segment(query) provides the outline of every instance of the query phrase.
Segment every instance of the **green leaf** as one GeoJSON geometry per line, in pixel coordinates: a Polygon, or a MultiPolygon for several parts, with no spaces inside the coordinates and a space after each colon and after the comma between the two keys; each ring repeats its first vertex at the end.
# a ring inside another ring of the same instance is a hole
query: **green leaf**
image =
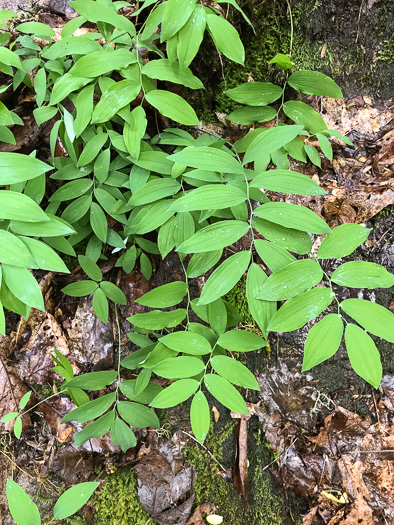
{"type": "Polygon", "coordinates": [[[8,66],[13,66],[19,69],[23,69],[20,59],[17,54],[5,47],[0,47],[0,62],[8,66]]]}
{"type": "Polygon", "coordinates": [[[121,361],[121,365],[129,369],[133,370],[142,366],[145,362],[148,356],[152,351],[156,345],[154,344],[150,344],[134,352],[121,361]]]}
{"type": "Polygon", "coordinates": [[[125,453],[131,448],[135,447],[137,444],[137,440],[134,433],[128,425],[120,418],[116,417],[111,427],[111,431],[110,436],[112,443],[121,447],[123,453],[125,453]]]}
{"type": "Polygon", "coordinates": [[[198,441],[202,444],[204,441],[208,433],[210,425],[210,412],[208,403],[204,394],[202,391],[198,391],[194,396],[191,405],[190,412],[190,416],[191,424],[194,435],[198,441]]]}
{"type": "Polygon", "coordinates": [[[78,261],[83,270],[87,275],[90,279],[97,281],[101,281],[103,277],[102,273],[100,269],[96,263],[91,259],[88,257],[83,255],[79,255],[78,257],[78,261]]]}
{"type": "Polygon", "coordinates": [[[99,288],[94,291],[93,297],[93,308],[94,312],[99,319],[105,324],[108,322],[109,308],[108,302],[105,293],[99,288]]]}
{"type": "Polygon", "coordinates": [[[214,370],[228,381],[236,385],[255,390],[261,390],[253,374],[243,364],[236,360],[227,356],[214,356],[210,362],[214,370]]]}
{"type": "Polygon", "coordinates": [[[287,82],[292,87],[298,91],[307,94],[319,96],[326,96],[334,98],[342,98],[343,96],[341,89],[339,87],[332,79],[318,71],[297,71],[290,76],[287,82]]]}
{"type": "Polygon", "coordinates": [[[183,125],[199,125],[200,122],[193,108],[183,99],[180,96],[168,91],[160,90],[156,89],[146,93],[145,97],[148,103],[158,110],[163,115],[183,125]]]}
{"type": "Polygon", "coordinates": [[[75,77],[99,77],[115,70],[119,70],[124,68],[130,64],[136,62],[136,55],[125,49],[119,49],[114,51],[110,51],[102,49],[101,51],[93,52],[81,57],[70,70],[69,74],[75,77]]]}
{"type": "Polygon", "coordinates": [[[32,391],[29,391],[22,397],[19,403],[19,409],[22,410],[24,409],[29,401],[30,398],[32,394],[32,391]]]}
{"type": "Polygon", "coordinates": [[[83,482],[85,483],[80,483],[70,488],[60,496],[55,505],[53,511],[55,519],[64,519],[76,513],[87,502],[99,485],[99,482],[83,482]]]}
{"type": "Polygon", "coordinates": [[[269,202],[255,209],[253,213],[259,217],[275,223],[285,227],[316,234],[331,234],[331,230],[322,218],[321,218],[311,210],[302,206],[297,205],[285,202],[269,202]]]}
{"type": "Polygon", "coordinates": [[[68,285],[61,290],[63,293],[72,297],[81,297],[92,294],[97,288],[97,283],[89,280],[83,280],[85,281],[80,281],[72,283],[68,285]]]}
{"type": "Polygon", "coordinates": [[[100,2],[89,0],[73,0],[70,4],[73,9],[74,9],[90,22],[104,22],[113,25],[119,30],[123,30],[130,34],[130,36],[135,36],[135,28],[131,21],[127,17],[117,14],[115,10],[111,7],[108,7],[100,2]]]}
{"type": "Polygon", "coordinates": [[[142,314],[136,314],[132,316],[127,319],[129,322],[141,328],[152,330],[161,330],[166,327],[171,328],[176,326],[184,320],[186,316],[186,309],[178,309],[168,312],[154,311],[142,314]]]}
{"type": "Polygon", "coordinates": [[[117,376],[116,371],[112,370],[108,370],[106,371],[102,371],[86,373],[79,376],[75,377],[67,383],[67,388],[72,387],[81,388],[85,390],[100,390],[106,386],[112,384],[115,380],[117,376]]]}
{"type": "Polygon", "coordinates": [[[239,392],[224,378],[218,375],[208,374],[204,378],[204,382],[207,389],[219,402],[234,412],[247,415],[249,414],[246,404],[239,392]]]}
{"type": "Polygon", "coordinates": [[[214,266],[220,259],[222,255],[222,249],[208,252],[197,253],[191,258],[187,268],[187,274],[188,278],[193,278],[198,277],[204,274],[214,266]]]}
{"type": "Polygon", "coordinates": [[[18,25],[17,29],[19,32],[26,33],[34,34],[40,37],[47,37],[51,38],[51,37],[55,36],[55,32],[50,26],[43,23],[37,22],[26,22],[18,25]]]}
{"type": "Polygon", "coordinates": [[[195,376],[202,372],[205,368],[204,362],[200,359],[194,357],[182,356],[178,357],[165,359],[153,368],[153,372],[158,375],[167,379],[181,379],[195,376]]]}
{"type": "Polygon", "coordinates": [[[100,287],[104,293],[107,298],[113,302],[120,305],[126,305],[127,303],[126,297],[122,290],[120,290],[118,286],[108,281],[104,281],[100,283],[100,287]]]}
{"type": "Polygon", "coordinates": [[[304,349],[304,356],[303,360],[302,371],[306,371],[319,364],[331,357],[336,353],[341,342],[344,328],[341,316],[336,314],[329,314],[311,328],[308,334],[304,349]]]}
{"type": "Polygon", "coordinates": [[[243,161],[243,165],[255,161],[265,155],[271,154],[290,142],[303,131],[303,126],[299,125],[300,126],[281,126],[265,130],[255,136],[250,144],[247,148],[243,161]]]}
{"type": "Polygon", "coordinates": [[[389,288],[394,285],[394,275],[390,273],[382,266],[371,262],[361,261],[352,261],[343,264],[337,268],[331,276],[331,280],[337,284],[353,288],[366,288],[370,289],[379,288],[389,288]]]}
{"type": "Polygon", "coordinates": [[[165,336],[160,338],[160,342],[169,348],[178,352],[182,352],[191,355],[203,355],[211,353],[211,346],[207,340],[201,335],[188,331],[180,331],[178,332],[174,332],[165,336]]]}
{"type": "MultiPolygon", "coordinates": [[[[20,238],[33,256],[36,263],[30,267],[34,268],[38,265],[38,268],[53,271],[66,273],[70,273],[63,261],[56,253],[53,249],[48,246],[43,242],[33,239],[26,237],[20,237],[20,238]]],[[[1,232],[0,237],[1,239],[1,232]]]]}
{"type": "Polygon", "coordinates": [[[294,65],[291,60],[291,58],[287,55],[281,53],[277,53],[268,63],[271,64],[276,64],[283,70],[285,70],[292,69],[294,65]]]}
{"type": "MultiPolygon", "coordinates": [[[[141,394],[135,394],[136,380],[127,380],[120,383],[119,387],[121,391],[128,399],[144,404],[149,404],[163,389],[160,385],[150,382],[141,394]]],[[[137,352],[135,352],[131,355],[133,355],[137,352]]]]}
{"type": "Polygon", "coordinates": [[[53,87],[50,99],[50,105],[54,105],[57,104],[67,97],[71,92],[79,90],[87,84],[91,82],[92,79],[88,77],[76,77],[69,72],[64,75],[58,78],[53,87]]]}
{"type": "Polygon", "coordinates": [[[255,122],[261,123],[264,122],[269,121],[276,117],[277,113],[274,108],[262,106],[260,107],[254,106],[245,107],[239,108],[235,110],[226,116],[226,119],[238,124],[249,125],[255,122]]]}
{"type": "Polygon", "coordinates": [[[349,315],[367,331],[392,343],[394,342],[394,314],[382,306],[367,300],[357,299],[347,299],[341,303],[341,307],[345,313],[349,315]]]}
{"type": "Polygon", "coordinates": [[[34,157],[17,153],[0,152],[0,185],[5,185],[18,183],[33,179],[53,169],[52,167],[34,157]]]}
{"type": "Polygon", "coordinates": [[[36,222],[49,221],[49,219],[37,203],[35,203],[31,198],[24,194],[8,190],[0,190],[0,219],[5,219],[30,222],[36,222]]]}
{"type": "Polygon", "coordinates": [[[177,181],[167,178],[157,179],[149,181],[138,188],[133,194],[128,203],[131,206],[139,206],[156,201],[168,196],[172,196],[180,190],[181,186],[177,181]]]}
{"type": "Polygon", "coordinates": [[[315,111],[312,107],[302,102],[298,101],[287,101],[283,106],[283,110],[286,115],[287,116],[298,124],[304,127],[309,130],[313,134],[318,133],[327,129],[327,126],[324,121],[320,114],[315,111]]]}
{"type": "Polygon", "coordinates": [[[315,135],[319,142],[322,153],[332,162],[333,158],[333,152],[332,147],[328,139],[325,135],[318,133],[315,135]]]}
{"type": "Polygon", "coordinates": [[[161,42],[163,42],[173,36],[183,27],[190,17],[194,10],[196,5],[196,0],[189,0],[188,2],[184,2],[184,0],[168,0],[165,6],[162,23],[161,42]]]}
{"type": "Polygon", "coordinates": [[[318,151],[314,146],[305,144],[307,145],[304,146],[305,152],[306,152],[309,159],[312,163],[320,168],[321,168],[321,158],[318,151]]]}
{"type": "Polygon", "coordinates": [[[169,211],[178,212],[215,209],[223,209],[234,206],[246,201],[247,197],[244,191],[234,186],[218,184],[213,185],[205,185],[199,188],[192,190],[182,197],[178,199],[170,206],[169,211]]]}
{"type": "Polygon", "coordinates": [[[209,304],[230,291],[240,279],[249,266],[251,253],[247,251],[242,251],[233,255],[227,259],[214,271],[205,284],[199,300],[199,305],[209,304]]]}
{"type": "MultiPolygon", "coordinates": [[[[33,114],[35,119],[38,126],[54,117],[58,112],[58,108],[46,106],[42,106],[33,110],[33,114]]],[[[26,158],[32,158],[28,156],[27,156],[26,158]]]]}
{"type": "Polygon", "coordinates": [[[115,392],[107,394],[94,400],[84,404],[73,410],[64,416],[61,423],[64,423],[72,421],[76,421],[80,423],[84,423],[92,420],[100,416],[108,410],[112,406],[116,399],[116,394],[115,392]]]}
{"type": "Polygon", "coordinates": [[[9,289],[15,297],[25,304],[31,307],[36,308],[42,311],[45,311],[44,303],[41,290],[36,280],[30,272],[26,269],[8,265],[6,264],[2,264],[3,277],[9,289]]]}
{"type": "Polygon", "coordinates": [[[225,94],[233,100],[240,103],[252,106],[264,106],[270,104],[282,96],[283,89],[269,82],[247,82],[240,85],[235,88],[224,91],[225,94]]]}
{"type": "Polygon", "coordinates": [[[93,111],[93,107],[94,85],[88,85],[78,93],[78,95],[75,101],[75,106],[77,113],[74,123],[74,130],[76,137],[79,137],[85,129],[89,123],[92,117],[93,111]]]}
{"type": "Polygon", "coordinates": [[[345,339],[346,347],[350,362],[355,372],[373,386],[377,389],[379,387],[382,377],[382,368],[379,351],[377,349],[373,341],[364,330],[353,324],[347,324],[345,331],[345,339]]]}
{"type": "Polygon", "coordinates": [[[186,87],[193,89],[201,89],[204,87],[201,81],[195,76],[193,74],[189,68],[181,70],[178,62],[170,63],[168,59],[161,59],[159,60],[150,60],[142,69],[142,73],[153,79],[158,79],[164,81],[168,81],[184,85],[186,87]]]}
{"type": "Polygon", "coordinates": [[[45,47],[42,51],[41,56],[49,60],[54,60],[65,57],[64,56],[77,54],[86,55],[94,52],[101,51],[101,46],[97,41],[93,40],[87,35],[64,37],[62,32],[62,38],[53,44],[45,47]]]}
{"type": "Polygon", "coordinates": [[[177,47],[177,52],[179,63],[180,70],[185,70],[196,56],[202,42],[206,26],[206,15],[204,9],[200,6],[196,7],[186,23],[178,32],[179,41],[177,47]]]}
{"type": "Polygon", "coordinates": [[[284,169],[277,169],[275,170],[270,170],[255,177],[250,185],[251,187],[260,188],[272,191],[298,195],[322,195],[328,193],[309,177],[300,173],[284,169]]]}
{"type": "Polygon", "coordinates": [[[62,186],[48,199],[52,202],[60,202],[74,199],[87,192],[93,185],[93,181],[88,178],[82,178],[67,183],[62,186]]]}
{"type": "Polygon", "coordinates": [[[147,124],[146,113],[142,106],[137,106],[130,114],[129,121],[125,123],[123,135],[125,144],[128,151],[133,158],[138,159],[140,155],[141,141],[145,133],[147,124]]]}
{"type": "Polygon", "coordinates": [[[78,446],[83,445],[87,441],[91,439],[103,436],[109,431],[112,424],[115,418],[115,411],[110,411],[99,418],[95,421],[87,425],[79,432],[75,435],[74,442],[74,446],[78,446]]]}
{"type": "Polygon", "coordinates": [[[304,147],[304,143],[301,138],[302,137],[298,136],[294,138],[294,139],[284,146],[284,148],[289,155],[294,159],[304,163],[308,160],[307,159],[306,153],[304,147]]]}
{"type": "Polygon", "coordinates": [[[189,239],[180,245],[176,251],[182,253],[199,253],[209,251],[216,251],[237,241],[247,233],[249,226],[246,222],[233,220],[226,221],[221,221],[210,225],[198,231],[189,239]]]}
{"type": "Polygon", "coordinates": [[[225,332],[227,325],[227,310],[224,301],[220,298],[213,302],[208,305],[208,320],[210,325],[215,332],[219,335],[223,334],[225,332]]]}
{"type": "Polygon", "coordinates": [[[18,412],[10,412],[1,418],[0,421],[2,423],[6,423],[11,421],[15,419],[19,414],[18,412]]]}
{"type": "Polygon", "coordinates": [[[158,408],[169,408],[179,404],[187,400],[199,387],[199,382],[194,379],[182,379],[173,383],[157,395],[151,403],[151,406],[158,408]]]}
{"type": "Polygon", "coordinates": [[[144,169],[165,175],[171,175],[171,172],[173,164],[168,158],[167,154],[161,151],[142,151],[138,159],[130,159],[135,164],[144,169]]]}
{"type": "Polygon", "coordinates": [[[306,232],[299,231],[291,228],[287,228],[269,221],[258,218],[251,221],[254,228],[255,228],[270,241],[281,247],[296,253],[303,255],[311,252],[312,244],[310,237],[306,232]]]}
{"type": "Polygon", "coordinates": [[[260,299],[275,301],[281,301],[298,295],[310,289],[321,281],[323,277],[323,272],[318,262],[309,259],[306,259],[293,262],[278,271],[273,273],[264,283],[257,294],[257,298],[260,299]]]}
{"type": "Polygon", "coordinates": [[[92,229],[95,234],[101,241],[105,243],[107,239],[108,228],[106,215],[102,209],[97,203],[93,202],[91,206],[90,213],[90,222],[92,229]]]}
{"type": "Polygon", "coordinates": [[[160,424],[158,419],[154,411],[147,407],[140,404],[133,402],[126,401],[121,401],[117,403],[117,408],[120,415],[126,422],[136,428],[155,427],[160,429],[160,424]]]}
{"type": "Polygon", "coordinates": [[[226,20],[223,17],[210,14],[206,16],[207,26],[217,49],[231,60],[242,65],[244,64],[245,56],[245,50],[238,33],[234,27],[226,20]]]}
{"type": "Polygon", "coordinates": [[[14,434],[17,439],[20,439],[22,431],[22,420],[19,416],[15,421],[13,430],[14,434]]]}
{"type": "Polygon", "coordinates": [[[9,508],[11,515],[18,525],[41,525],[41,518],[37,506],[20,486],[15,482],[10,479],[7,479],[6,492],[9,508]]]}
{"type": "Polygon", "coordinates": [[[231,155],[225,151],[210,147],[203,146],[198,148],[190,146],[177,153],[173,154],[168,157],[171,161],[187,166],[199,169],[211,171],[212,170],[225,173],[234,173],[243,174],[243,169],[240,163],[235,160],[231,155]]]}
{"type": "Polygon", "coordinates": [[[87,165],[95,159],[107,140],[109,136],[105,133],[100,133],[93,136],[85,146],[78,160],[78,167],[82,167],[87,165]]]}
{"type": "Polygon", "coordinates": [[[165,199],[151,203],[140,208],[135,216],[131,215],[132,221],[129,217],[130,230],[128,232],[142,235],[151,231],[159,227],[171,217],[173,213],[168,211],[170,201],[165,199]]]}
{"type": "Polygon", "coordinates": [[[296,261],[295,257],[292,255],[285,249],[279,246],[272,242],[257,239],[254,241],[254,245],[258,254],[261,258],[267,267],[273,272],[277,272],[286,266],[296,261]]]}
{"type": "Polygon", "coordinates": [[[268,331],[288,332],[299,329],[316,317],[330,305],[334,297],[334,293],[327,288],[323,287],[317,287],[287,301],[272,317],[268,327],[268,331]]]}
{"type": "Polygon", "coordinates": [[[233,352],[247,352],[257,350],[267,345],[267,342],[256,334],[252,332],[245,330],[231,330],[220,336],[218,340],[218,345],[233,352]]]}
{"type": "Polygon", "coordinates": [[[145,294],[140,298],[135,301],[138,304],[145,306],[157,308],[164,308],[173,306],[178,304],[181,302],[188,292],[188,286],[185,282],[179,281],[169,283],[156,288],[145,294]]]}
{"type": "Polygon", "coordinates": [[[319,248],[317,256],[321,259],[334,258],[338,259],[349,255],[359,246],[364,243],[372,229],[358,224],[342,224],[332,230],[332,235],[327,236],[322,242],[319,248]]]}
{"type": "MultiPolygon", "coordinates": [[[[171,357],[175,357],[179,353],[173,350],[172,350],[164,345],[160,342],[155,345],[155,346],[151,353],[147,357],[145,361],[142,365],[146,370],[147,372],[151,373],[151,369],[159,363],[165,359],[171,357]]],[[[142,373],[140,373],[136,383],[136,391],[138,386],[138,380],[142,373]]]]}
{"type": "Polygon", "coordinates": [[[35,222],[29,222],[28,216],[24,215],[24,220],[11,220],[10,225],[10,229],[14,232],[18,234],[41,237],[58,237],[58,236],[74,234],[75,230],[65,221],[59,218],[49,214],[45,214],[46,220],[43,220],[35,222]]]}
{"type": "Polygon", "coordinates": [[[0,230],[0,262],[24,268],[31,268],[36,266],[36,261],[25,245],[22,240],[5,230],[0,230]]]}
{"type": "Polygon", "coordinates": [[[248,271],[246,283],[246,291],[248,306],[253,318],[257,323],[264,336],[267,337],[268,333],[267,327],[270,320],[276,311],[277,307],[275,302],[265,301],[257,299],[257,293],[259,292],[260,288],[267,278],[267,276],[263,270],[256,264],[253,262],[248,271]]]}
{"type": "Polygon", "coordinates": [[[139,81],[126,79],[118,82],[108,88],[103,94],[98,104],[95,106],[91,122],[94,124],[107,122],[122,108],[129,104],[131,102],[138,96],[141,88],[139,81]]]}

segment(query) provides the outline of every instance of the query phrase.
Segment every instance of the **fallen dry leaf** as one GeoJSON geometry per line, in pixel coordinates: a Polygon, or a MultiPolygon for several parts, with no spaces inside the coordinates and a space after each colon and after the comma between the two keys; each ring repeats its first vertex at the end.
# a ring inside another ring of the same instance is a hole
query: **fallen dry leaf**
{"type": "MultiPolygon", "coordinates": [[[[7,365],[0,357],[0,418],[10,412],[18,411],[18,406],[21,399],[29,390],[26,384],[22,382],[18,375],[16,370],[12,367],[7,365]]],[[[26,430],[30,425],[31,420],[29,414],[27,414],[22,418],[23,430],[26,430]]],[[[12,421],[1,425],[1,430],[11,431],[14,426],[14,421],[12,421]]]]}

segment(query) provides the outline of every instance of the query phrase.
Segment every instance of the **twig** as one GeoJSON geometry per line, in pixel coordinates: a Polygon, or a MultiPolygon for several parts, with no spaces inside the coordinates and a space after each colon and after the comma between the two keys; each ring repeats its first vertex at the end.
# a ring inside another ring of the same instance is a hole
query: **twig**
{"type": "Polygon", "coordinates": [[[263,468],[262,471],[264,471],[274,464],[275,463],[285,454],[286,454],[298,439],[298,437],[294,439],[287,449],[282,452],[277,458],[263,468]]]}
{"type": "Polygon", "coordinates": [[[227,470],[214,456],[205,445],[200,443],[196,438],[187,432],[186,432],[182,430],[181,432],[186,435],[190,438],[192,439],[202,447],[205,449],[205,450],[210,456],[220,467],[223,471],[226,471],[227,470]]]}

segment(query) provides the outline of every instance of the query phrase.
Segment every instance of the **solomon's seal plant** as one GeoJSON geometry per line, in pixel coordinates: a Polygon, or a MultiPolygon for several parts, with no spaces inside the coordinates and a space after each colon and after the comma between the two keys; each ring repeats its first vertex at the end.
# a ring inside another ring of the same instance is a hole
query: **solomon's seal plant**
{"type": "MultiPolygon", "coordinates": [[[[325,313],[311,328],[306,341],[303,370],[307,370],[335,354],[344,336],[351,366],[362,377],[377,389],[382,375],[379,353],[370,334],[394,341],[393,314],[378,304],[362,299],[340,300],[335,292],[339,286],[354,288],[387,288],[394,284],[394,277],[384,267],[365,261],[345,262],[329,275],[321,267],[325,260],[346,257],[366,240],[370,230],[358,224],[342,224],[332,230],[320,216],[304,206],[274,200],[271,194],[319,196],[328,193],[308,176],[290,169],[290,159],[321,165],[321,153],[332,161],[331,136],[351,145],[350,139],[327,127],[319,113],[299,100],[287,100],[287,86],[303,94],[341,98],[341,90],[330,78],[316,71],[294,71],[290,55],[278,55],[271,61],[284,71],[285,82],[281,87],[268,82],[247,82],[224,93],[239,105],[227,118],[236,124],[271,123],[273,127],[255,127],[233,145],[220,137],[202,132],[194,109],[168,86],[175,84],[191,89],[204,89],[189,67],[207,33],[220,54],[243,65],[244,47],[235,28],[226,20],[221,4],[229,4],[243,14],[235,0],[211,2],[191,0],[145,1],[130,17],[120,14],[129,2],[104,0],[76,0],[69,2],[79,15],[64,26],[59,37],[52,28],[37,22],[23,22],[17,28],[19,36],[9,44],[9,33],[1,34],[0,68],[8,80],[1,90],[16,90],[22,83],[35,92],[37,125],[51,122],[50,157],[43,160],[32,154],[0,153],[0,332],[5,333],[4,307],[27,318],[31,308],[45,309],[41,291],[30,270],[68,271],[59,254],[75,255],[76,246],[85,253],[77,258],[88,279],[67,285],[62,292],[77,297],[92,294],[95,313],[105,323],[109,318],[109,302],[126,304],[125,295],[114,283],[104,280],[99,263],[110,254],[117,254],[116,266],[129,274],[137,264],[148,279],[153,271],[147,253],[165,257],[175,249],[184,272],[182,279],[151,290],[136,302],[150,310],[131,316],[130,340],[140,348],[122,360],[119,347],[119,369],[74,376],[70,362],[59,352],[54,353],[55,369],[65,380],[61,392],[69,394],[77,406],[62,420],[89,423],[75,435],[76,446],[110,431],[111,440],[125,451],[137,444],[132,427],[160,426],[153,408],[169,408],[191,398],[191,424],[196,438],[203,443],[210,423],[207,391],[230,410],[247,415],[247,408],[239,387],[259,390],[255,377],[236,357],[241,352],[253,352],[266,346],[270,333],[295,331],[325,313]],[[224,297],[246,273],[247,303],[260,333],[239,329],[240,315],[224,297]],[[206,275],[201,295],[194,297],[189,282],[206,275]],[[123,369],[138,371],[137,379],[123,380],[123,369]],[[106,393],[91,400],[86,392],[107,388],[106,393]],[[165,389],[152,380],[155,375],[169,380],[165,389]],[[316,253],[311,240],[323,237],[316,253]],[[239,252],[228,248],[241,240],[239,252]],[[61,143],[64,154],[56,155],[61,143]],[[88,22],[89,30],[79,31],[88,22]]],[[[0,102],[0,133],[3,141],[15,143],[11,127],[23,124],[19,116],[0,102]]],[[[16,418],[16,433],[21,436],[21,414],[14,412],[5,419],[16,418]]],[[[2,11],[3,25],[12,16],[16,13],[2,11]]]]}

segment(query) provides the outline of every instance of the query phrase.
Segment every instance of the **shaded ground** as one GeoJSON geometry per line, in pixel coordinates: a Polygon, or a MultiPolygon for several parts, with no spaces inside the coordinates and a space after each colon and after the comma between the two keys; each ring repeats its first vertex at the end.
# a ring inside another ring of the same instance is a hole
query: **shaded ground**
{"type": "MultiPolygon", "coordinates": [[[[105,437],[91,440],[81,447],[72,447],[75,426],[59,422],[72,405],[68,398],[53,398],[25,419],[23,439],[18,442],[5,432],[0,437],[0,517],[5,525],[11,524],[3,490],[6,478],[12,476],[35,498],[43,515],[50,514],[54,499],[70,484],[95,479],[102,481],[102,488],[78,516],[66,521],[72,525],[177,524],[203,525],[205,514],[215,513],[223,517],[226,524],[269,525],[299,523],[386,525],[394,520],[394,488],[392,484],[394,393],[394,361],[391,347],[378,339],[385,375],[381,388],[376,392],[352,372],[343,348],[334,358],[306,374],[299,373],[306,330],[272,337],[269,354],[265,351],[243,357],[260,381],[261,393],[247,395],[251,413],[250,420],[233,418],[212,400],[212,430],[203,449],[190,436],[187,405],[160,413],[160,431],[139,430],[137,447],[124,454],[105,437]]],[[[296,24],[294,59],[297,65],[320,68],[333,75],[347,93],[345,101],[304,99],[320,110],[329,125],[350,136],[356,148],[336,146],[333,166],[323,165],[323,171],[311,165],[295,167],[319,181],[330,195],[320,198],[289,198],[288,202],[303,203],[324,216],[331,226],[345,222],[366,223],[374,232],[355,255],[394,270],[393,114],[388,103],[372,101],[371,94],[382,100],[390,97],[390,45],[385,43],[393,17],[386,1],[345,2],[314,2],[304,0],[292,3],[296,24]],[[346,45],[358,36],[356,46],[346,45]],[[320,58],[324,44],[328,43],[324,56],[320,58]]],[[[111,321],[106,327],[94,316],[90,300],[65,297],[58,291],[68,282],[83,277],[77,267],[71,277],[60,278],[50,274],[40,276],[48,313],[35,312],[26,323],[10,317],[10,335],[0,339],[0,370],[1,412],[8,412],[30,387],[37,401],[55,392],[60,378],[52,371],[50,354],[55,346],[72,361],[76,371],[84,372],[109,368],[116,364],[116,331],[111,321]]],[[[244,80],[246,72],[256,80],[264,80],[276,71],[267,69],[266,60],[278,51],[287,52],[289,24],[284,2],[250,2],[245,11],[255,19],[258,36],[254,38],[246,26],[241,28],[250,54],[245,70],[226,65],[225,75],[228,86],[244,80]]],[[[151,284],[137,271],[125,276],[118,273],[110,259],[102,269],[114,282],[119,279],[130,303],[122,312],[124,334],[128,328],[125,318],[140,309],[133,301],[152,287],[182,276],[176,257],[168,256],[163,263],[153,257],[154,277],[151,284]]],[[[25,152],[38,146],[45,155],[46,128],[37,129],[30,116],[33,105],[26,91],[20,93],[16,103],[26,123],[17,140],[17,150],[25,152]]],[[[214,100],[223,74],[214,61],[210,90],[210,115],[230,109],[220,97],[214,100]]],[[[391,290],[370,292],[368,298],[394,309],[391,290]]],[[[249,322],[243,306],[244,292],[242,284],[230,295],[249,322]]],[[[214,128],[230,138],[246,132],[236,128],[214,128]]],[[[131,343],[124,336],[124,354],[133,351],[131,343]]],[[[65,12],[58,1],[53,20],[65,12]]],[[[345,297],[358,296],[359,290],[344,290],[345,297]]]]}

